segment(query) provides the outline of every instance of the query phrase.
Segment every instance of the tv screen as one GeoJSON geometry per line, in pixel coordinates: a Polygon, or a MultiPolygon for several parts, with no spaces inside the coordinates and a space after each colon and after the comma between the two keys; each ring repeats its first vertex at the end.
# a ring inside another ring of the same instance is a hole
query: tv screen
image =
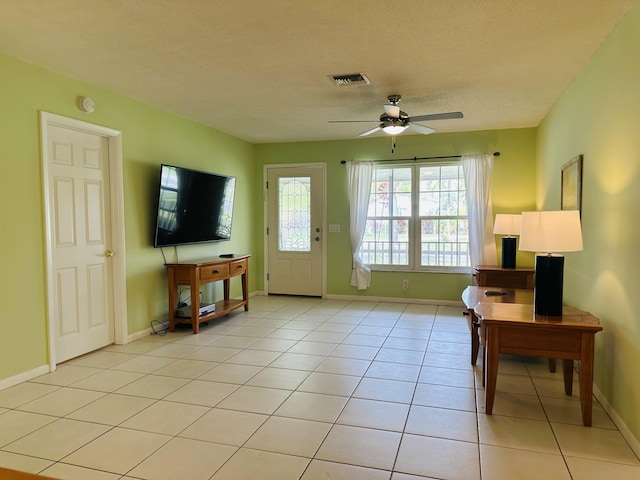
{"type": "Polygon", "coordinates": [[[154,247],[160,247],[230,240],[236,178],[232,177],[163,164],[161,168],[154,241],[154,247]]]}

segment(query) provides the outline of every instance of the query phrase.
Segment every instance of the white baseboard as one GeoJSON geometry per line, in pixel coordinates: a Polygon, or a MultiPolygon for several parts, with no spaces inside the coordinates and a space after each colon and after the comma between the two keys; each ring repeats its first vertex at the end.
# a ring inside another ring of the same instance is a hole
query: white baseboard
{"type": "Polygon", "coordinates": [[[148,336],[152,334],[153,332],[152,328],[149,327],[149,328],[139,331],[129,335],[125,338],[125,343],[123,344],[127,344],[140,339],[148,336]]]}
{"type": "Polygon", "coordinates": [[[363,301],[372,302],[403,303],[452,306],[465,308],[463,302],[459,301],[434,300],[430,299],[405,298],[401,297],[384,297],[370,296],[348,295],[344,295],[327,294],[323,298],[331,300],[363,301]]]}
{"type": "MultiPolygon", "coordinates": [[[[154,330],[153,326],[148,328],[129,335],[125,338],[125,344],[127,344],[154,334],[154,330]]],[[[159,325],[155,327],[155,331],[163,328],[168,329],[169,325],[168,321],[164,321],[159,325]]]]}
{"type": "Polygon", "coordinates": [[[44,365],[28,371],[23,372],[17,375],[0,380],[0,390],[3,390],[45,374],[50,372],[50,368],[49,365],[44,365]]]}
{"type": "Polygon", "coordinates": [[[593,393],[596,398],[610,417],[632,449],[640,459],[640,442],[632,433],[619,415],[609,403],[604,395],[594,383],[593,393]]]}

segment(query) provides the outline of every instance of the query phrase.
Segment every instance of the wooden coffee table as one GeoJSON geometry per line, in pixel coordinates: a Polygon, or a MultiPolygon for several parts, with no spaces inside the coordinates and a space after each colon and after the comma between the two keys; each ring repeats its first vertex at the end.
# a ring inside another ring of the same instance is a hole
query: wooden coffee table
{"type": "Polygon", "coordinates": [[[492,414],[498,370],[499,354],[510,354],[563,359],[565,393],[571,396],[573,376],[573,360],[579,360],[579,378],[582,419],[585,426],[591,426],[592,420],[593,369],[594,365],[594,338],[596,333],[602,329],[598,319],[587,312],[571,307],[564,307],[562,316],[545,316],[534,314],[533,305],[481,302],[474,307],[474,313],[480,321],[484,342],[484,372],[486,403],[486,414],[492,414]]]}

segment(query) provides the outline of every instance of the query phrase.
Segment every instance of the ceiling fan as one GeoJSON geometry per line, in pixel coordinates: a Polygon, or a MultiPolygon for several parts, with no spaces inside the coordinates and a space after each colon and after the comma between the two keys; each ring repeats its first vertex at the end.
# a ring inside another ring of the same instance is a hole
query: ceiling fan
{"type": "Polygon", "coordinates": [[[399,104],[401,100],[401,95],[388,95],[389,103],[384,105],[384,113],[380,115],[379,120],[342,120],[330,121],[330,123],[346,123],[377,122],[377,126],[358,135],[361,136],[367,136],[381,130],[390,135],[394,136],[401,133],[409,127],[416,131],[426,135],[435,132],[435,129],[416,123],[417,122],[450,119],[456,119],[463,118],[462,112],[453,112],[422,115],[410,117],[405,112],[400,110],[399,104]]]}

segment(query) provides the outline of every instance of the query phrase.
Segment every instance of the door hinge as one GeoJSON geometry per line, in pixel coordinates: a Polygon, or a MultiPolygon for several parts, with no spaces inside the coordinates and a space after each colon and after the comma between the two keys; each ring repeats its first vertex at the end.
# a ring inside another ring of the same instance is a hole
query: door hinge
{"type": "Polygon", "coordinates": [[[266,235],[269,235],[269,229],[267,226],[266,231],[266,235]]]}
{"type": "Polygon", "coordinates": [[[269,273],[267,273],[266,276],[267,282],[269,279],[269,273]]]}
{"type": "Polygon", "coordinates": [[[267,180],[265,183],[265,188],[268,189],[269,187],[269,183],[267,180]]]}

